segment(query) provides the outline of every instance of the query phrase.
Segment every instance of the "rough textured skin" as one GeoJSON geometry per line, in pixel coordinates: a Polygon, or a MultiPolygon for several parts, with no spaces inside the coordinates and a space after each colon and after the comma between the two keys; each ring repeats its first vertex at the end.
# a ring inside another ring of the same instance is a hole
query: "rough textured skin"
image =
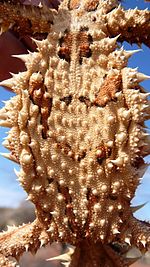
{"type": "MultiPolygon", "coordinates": [[[[9,230],[5,233],[0,233],[1,266],[13,266],[13,262],[8,262],[8,255],[17,258],[26,250],[37,250],[40,245],[55,241],[66,242],[77,247],[74,252],[61,257],[66,266],[77,267],[81,266],[90,267],[127,267],[135,260],[126,259],[124,255],[132,246],[137,246],[142,252],[150,247],[150,225],[134,219],[130,205],[136,189],[147,167],[143,158],[150,153],[150,141],[143,122],[149,118],[150,110],[146,91],[138,84],[149,77],[133,69],[127,67],[128,59],[136,51],[126,51],[117,44],[117,39],[141,43],[150,44],[150,12],[146,10],[137,10],[124,11],[117,0],[73,1],[62,1],[58,11],[46,8],[25,8],[20,4],[14,7],[10,21],[7,19],[7,28],[15,20],[12,26],[14,31],[30,33],[48,32],[47,38],[41,41],[35,40],[37,47],[37,52],[19,56],[25,63],[27,70],[12,77],[0,84],[11,88],[17,95],[8,101],[5,106],[0,112],[0,125],[11,128],[3,145],[11,151],[6,157],[20,164],[21,168],[17,174],[19,182],[28,194],[28,198],[34,203],[36,208],[37,220],[32,224],[9,230]],[[26,19],[30,21],[31,27],[23,25],[26,19]],[[37,25],[36,11],[39,17],[37,25]],[[49,16],[52,22],[48,25],[49,16]],[[71,261],[70,266],[67,260],[71,261]]],[[[0,10],[4,10],[8,15],[14,2],[0,1],[0,10]]],[[[6,25],[5,15],[1,22],[3,30],[6,25]]]]}
{"type": "Polygon", "coordinates": [[[48,32],[50,28],[54,18],[55,11],[54,8],[52,12],[45,7],[43,8],[37,7],[25,6],[21,5],[19,1],[18,0],[14,1],[6,1],[0,0],[0,15],[1,33],[6,31],[10,28],[20,35],[27,34],[34,35],[37,30],[39,34],[42,34],[48,32]],[[40,19],[40,25],[39,22],[39,17],[40,19]],[[12,13],[12,9],[13,7],[13,11],[12,13]],[[9,16],[9,21],[8,19],[9,16]]]}

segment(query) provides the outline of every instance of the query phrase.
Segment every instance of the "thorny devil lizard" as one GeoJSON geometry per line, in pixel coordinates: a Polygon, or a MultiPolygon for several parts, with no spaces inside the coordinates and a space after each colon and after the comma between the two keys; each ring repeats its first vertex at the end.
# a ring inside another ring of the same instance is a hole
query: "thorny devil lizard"
{"type": "Polygon", "coordinates": [[[150,153],[150,140],[145,128],[144,121],[150,118],[148,95],[139,83],[149,77],[133,69],[127,67],[128,58],[137,51],[125,51],[116,41],[150,45],[150,12],[146,10],[124,10],[117,0],[66,0],[62,2],[57,11],[41,5],[37,7],[25,6],[14,0],[6,1],[0,0],[0,25],[3,32],[10,28],[21,35],[27,34],[34,38],[36,34],[48,34],[44,40],[34,40],[37,46],[37,51],[26,55],[20,55],[19,58],[25,62],[26,71],[14,75],[11,79],[3,81],[1,85],[9,87],[17,94],[4,104],[0,112],[0,125],[11,128],[3,145],[11,151],[6,157],[20,164],[21,168],[17,175],[20,183],[27,193],[29,198],[35,205],[37,219],[32,223],[18,227],[12,227],[7,231],[0,234],[0,266],[11,267],[16,265],[8,256],[12,256],[18,260],[23,251],[35,251],[42,245],[56,241],[64,242],[75,246],[74,252],[70,249],[68,253],[57,258],[63,260],[65,266],[76,267],[127,267],[137,259],[127,259],[125,254],[130,248],[136,246],[144,253],[150,246],[150,224],[135,219],[133,215],[134,210],[130,206],[131,201],[135,194],[136,189],[148,165],[142,159],[150,153]]]}

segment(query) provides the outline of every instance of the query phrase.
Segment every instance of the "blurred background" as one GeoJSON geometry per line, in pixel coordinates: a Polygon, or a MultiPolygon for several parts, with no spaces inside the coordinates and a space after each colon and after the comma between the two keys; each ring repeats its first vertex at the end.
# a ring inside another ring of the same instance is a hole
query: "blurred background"
{"type": "MultiPolygon", "coordinates": [[[[0,231],[7,229],[6,225],[17,225],[33,221],[35,217],[33,205],[26,200],[27,196],[21,187],[16,179],[17,178],[14,172],[14,168],[19,171],[19,166],[16,164],[0,156],[0,231]]],[[[20,263],[22,267],[30,266],[31,267],[43,267],[62,266],[58,261],[52,262],[47,262],[46,259],[60,254],[64,251],[65,246],[57,243],[51,246],[47,246],[39,250],[35,256],[29,253],[25,253],[21,259],[20,263]]],[[[150,221],[150,169],[148,169],[144,176],[140,186],[138,188],[135,196],[132,202],[132,205],[138,205],[146,203],[142,209],[135,213],[135,217],[142,220],[150,221]]],[[[134,68],[138,67],[140,72],[150,75],[150,52],[148,48],[143,45],[141,46],[142,51],[134,55],[129,61],[129,66],[134,68]]],[[[121,4],[126,8],[134,8],[137,6],[139,9],[150,8],[150,3],[147,3],[142,0],[125,0],[121,4]]],[[[150,266],[150,254],[146,253],[144,257],[131,267],[143,267],[150,266]]],[[[1,87],[0,88],[0,99],[4,101],[10,99],[13,95],[13,93],[8,91],[1,87]]],[[[8,152],[1,144],[4,138],[7,134],[7,129],[0,127],[0,152],[8,152]]],[[[125,49],[130,50],[139,49],[138,45],[130,45],[126,43],[122,43],[125,49]]],[[[141,84],[146,88],[146,90],[150,92],[150,81],[146,81],[141,84]]],[[[131,256],[135,255],[139,256],[139,252],[135,250],[130,251],[131,256]]],[[[0,109],[5,104],[1,101],[0,104],[0,109]]],[[[146,126],[150,126],[150,122],[146,122],[146,126]]],[[[145,159],[149,163],[150,156],[145,159]]]]}

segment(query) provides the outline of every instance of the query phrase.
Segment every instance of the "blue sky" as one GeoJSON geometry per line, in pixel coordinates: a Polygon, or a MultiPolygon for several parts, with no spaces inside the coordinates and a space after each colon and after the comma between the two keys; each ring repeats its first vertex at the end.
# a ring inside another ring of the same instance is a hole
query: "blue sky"
{"type": "MultiPolygon", "coordinates": [[[[19,185],[18,181],[16,181],[16,176],[14,172],[14,168],[18,170],[19,170],[19,165],[16,164],[12,162],[1,156],[0,157],[0,206],[5,206],[9,207],[10,206],[14,207],[18,206],[19,202],[23,200],[26,196],[25,192],[23,190],[19,185]]],[[[9,129],[7,128],[0,127],[0,152],[4,153],[2,152],[8,153],[9,151],[4,148],[1,143],[2,143],[3,139],[3,138],[8,135],[6,134],[9,129]]],[[[4,89],[5,88],[0,87],[0,99],[2,100],[6,100],[10,98],[13,94],[4,89]]],[[[0,108],[4,105],[1,101],[0,103],[0,108]]]]}
{"type": "MultiPolygon", "coordinates": [[[[24,200],[26,198],[26,194],[23,190],[19,185],[18,181],[16,181],[16,176],[14,172],[14,168],[19,169],[18,165],[0,156],[0,206],[7,206],[7,207],[11,206],[15,207],[19,205],[20,201],[24,200]]],[[[144,208],[136,213],[136,217],[141,219],[150,220],[150,170],[149,168],[144,177],[142,183],[137,189],[135,198],[133,200],[133,205],[138,205],[147,202],[144,208]]],[[[129,66],[134,68],[138,66],[139,67],[139,71],[144,73],[150,76],[150,50],[143,45],[142,47],[143,51],[136,54],[129,60],[129,66]]],[[[141,9],[148,7],[150,8],[150,3],[145,3],[141,0],[124,0],[123,3],[126,8],[133,8],[137,6],[141,9]]],[[[2,140],[6,135],[8,129],[0,127],[0,152],[6,152],[6,150],[2,147],[1,142],[2,144],[2,140]]],[[[1,87],[0,90],[0,100],[5,100],[9,99],[12,94],[1,87]]],[[[124,48],[128,50],[128,49],[132,50],[140,48],[136,45],[131,46],[124,42],[124,48]]],[[[146,81],[142,84],[150,93],[150,81],[146,81]]],[[[0,108],[4,105],[0,102],[0,108]]],[[[150,122],[147,122],[147,125],[150,126],[150,122]]],[[[148,162],[148,157],[147,160],[148,162]]]]}

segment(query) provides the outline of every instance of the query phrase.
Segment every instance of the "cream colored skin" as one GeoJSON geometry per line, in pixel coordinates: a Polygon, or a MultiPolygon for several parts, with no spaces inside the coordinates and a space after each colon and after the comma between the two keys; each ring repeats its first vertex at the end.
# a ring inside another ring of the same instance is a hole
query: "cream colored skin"
{"type": "MultiPolygon", "coordinates": [[[[123,9],[118,5],[118,1],[100,1],[96,11],[84,12],[87,1],[83,1],[78,9],[68,10],[68,1],[64,1],[60,6],[58,13],[54,15],[54,22],[46,39],[42,41],[34,41],[37,45],[37,52],[19,56],[25,62],[27,70],[14,76],[1,84],[11,88],[17,95],[8,101],[0,113],[0,125],[12,128],[4,144],[12,153],[6,157],[19,163],[21,167],[20,171],[17,175],[20,183],[28,194],[28,198],[36,205],[37,220],[33,224],[22,227],[18,231],[11,229],[0,235],[0,240],[4,241],[0,246],[0,253],[7,257],[21,255],[24,250],[36,249],[40,246],[49,242],[58,241],[69,243],[78,247],[78,241],[86,238],[91,242],[101,243],[104,247],[120,238],[120,242],[142,247],[150,243],[147,226],[143,234],[137,221],[133,218],[130,204],[140,180],[148,165],[141,159],[149,153],[149,138],[144,127],[144,121],[149,118],[150,109],[146,93],[139,83],[149,77],[127,67],[128,59],[136,51],[126,51],[117,44],[118,35],[114,37],[108,37],[108,24],[111,30],[118,22],[118,16],[122,23],[127,21],[142,23],[149,15],[148,11],[141,11],[135,10],[125,13],[123,9]],[[112,77],[121,77],[121,85],[118,92],[113,90],[113,98],[108,98],[107,91],[103,100],[107,103],[103,106],[94,104],[100,91],[104,84],[106,78],[111,81],[112,77]],[[81,28],[86,28],[86,33],[92,37],[90,48],[92,52],[90,58],[82,57],[82,65],[79,61],[79,43],[78,38],[81,28]],[[66,31],[72,32],[72,41],[70,53],[70,63],[58,56],[58,52],[60,48],[58,40],[62,37],[66,31]],[[47,120],[47,137],[43,138],[42,112],[46,106],[41,107],[34,103],[38,98],[42,101],[52,101],[52,108],[47,120]],[[12,249],[10,237],[11,233],[17,241],[12,249]],[[72,97],[69,104],[62,100],[68,96],[72,97]],[[101,156],[104,150],[111,151],[110,155],[101,156]],[[23,235],[25,231],[25,236],[18,240],[14,235],[23,235]],[[90,106],[79,98],[88,99],[90,106]],[[136,234],[131,238],[133,231],[137,228],[136,234]],[[34,96],[31,95],[32,85],[34,89],[34,96]],[[47,88],[43,94],[41,87],[47,88]],[[143,20],[138,19],[142,12],[143,20]],[[97,156],[102,160],[98,163],[97,156]],[[34,241],[31,246],[32,236],[34,241]],[[85,154],[78,160],[81,154],[85,154]]],[[[1,265],[5,266],[7,259],[2,257],[1,265]]],[[[118,262],[116,266],[120,266],[121,262],[118,255],[118,262]]],[[[98,262],[96,266],[102,266],[98,262]]],[[[13,266],[11,262],[9,266],[13,266]]]]}

